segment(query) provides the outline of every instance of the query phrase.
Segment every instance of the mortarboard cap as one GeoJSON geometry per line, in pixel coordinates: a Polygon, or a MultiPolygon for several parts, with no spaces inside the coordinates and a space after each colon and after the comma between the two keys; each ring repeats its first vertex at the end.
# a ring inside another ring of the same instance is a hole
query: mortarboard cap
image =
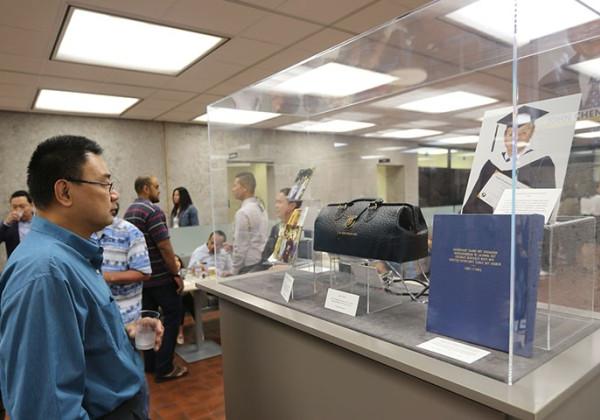
{"type": "MultiPolygon", "coordinates": [[[[537,119],[543,116],[549,112],[543,110],[526,105],[525,105],[518,108],[517,113],[517,125],[520,126],[531,122],[532,123],[537,119]]],[[[505,125],[509,127],[513,127],[513,116],[512,112],[497,121],[497,123],[505,125]]]]}

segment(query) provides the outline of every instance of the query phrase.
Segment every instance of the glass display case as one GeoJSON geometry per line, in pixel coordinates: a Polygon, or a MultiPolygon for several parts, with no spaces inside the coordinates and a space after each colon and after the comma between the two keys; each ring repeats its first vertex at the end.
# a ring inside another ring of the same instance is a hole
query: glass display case
{"type": "Polygon", "coordinates": [[[244,276],[221,280],[234,287],[452,363],[511,384],[597,328],[598,239],[596,222],[600,209],[600,6],[593,0],[534,1],[442,0],[397,18],[212,104],[207,110],[213,224],[231,226],[234,265],[238,274],[263,270],[268,276],[244,276]],[[308,209],[303,225],[303,256],[293,264],[272,263],[262,253],[272,226],[285,224],[287,205],[308,209]],[[360,213],[345,215],[342,221],[330,220],[336,238],[325,251],[312,253],[311,244],[324,234],[323,211],[330,204],[342,205],[364,197],[375,203],[397,203],[396,217],[384,217],[377,204],[360,213]],[[392,230],[403,229],[408,249],[418,246],[413,225],[403,218],[401,203],[420,207],[429,232],[424,235],[428,254],[412,259],[381,252],[379,247],[393,243],[392,230]],[[366,308],[353,316],[326,309],[328,290],[337,288],[356,295],[366,308]],[[279,292],[285,272],[300,272],[308,274],[312,291],[285,303],[279,292]],[[314,170],[300,197],[292,194],[299,172],[308,168],[314,170]],[[359,241],[359,250],[347,255],[340,252],[350,241],[359,241]],[[459,351],[480,355],[474,359],[458,356],[454,342],[466,346],[459,351]],[[373,226],[380,233],[362,235],[373,226]],[[270,284],[253,285],[258,277],[270,284]]]}

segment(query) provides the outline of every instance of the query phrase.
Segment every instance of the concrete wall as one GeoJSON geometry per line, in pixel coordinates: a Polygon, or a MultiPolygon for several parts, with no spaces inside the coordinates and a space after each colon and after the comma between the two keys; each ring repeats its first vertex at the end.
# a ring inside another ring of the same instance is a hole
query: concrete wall
{"type": "MultiPolygon", "coordinates": [[[[201,224],[211,223],[211,178],[214,185],[215,212],[217,223],[228,223],[228,195],[231,186],[227,176],[227,165],[236,161],[269,162],[272,168],[274,185],[269,186],[269,197],[261,197],[268,202],[276,190],[291,185],[299,168],[315,167],[316,171],[310,188],[306,191],[305,198],[318,200],[323,204],[355,198],[377,195],[377,160],[363,160],[359,156],[378,154],[375,148],[399,144],[394,140],[365,139],[360,137],[306,134],[273,130],[212,128],[210,143],[207,126],[88,117],[0,112],[0,216],[4,217],[8,209],[8,198],[13,191],[26,188],[26,167],[31,154],[38,143],[49,137],[60,134],[73,134],[86,136],[99,142],[105,150],[105,158],[115,178],[120,183],[121,207],[125,208],[135,197],[133,184],[136,177],[143,174],[156,174],[161,184],[161,207],[168,212],[171,208],[171,191],[176,187],[185,185],[199,211],[201,224]],[[335,141],[349,143],[346,147],[336,148],[332,145],[335,141]],[[236,158],[228,161],[229,153],[238,153],[236,158]]],[[[406,193],[406,201],[418,203],[417,155],[385,152],[392,164],[405,165],[404,189],[406,193]]],[[[0,268],[5,261],[4,246],[0,246],[0,268]]]]}

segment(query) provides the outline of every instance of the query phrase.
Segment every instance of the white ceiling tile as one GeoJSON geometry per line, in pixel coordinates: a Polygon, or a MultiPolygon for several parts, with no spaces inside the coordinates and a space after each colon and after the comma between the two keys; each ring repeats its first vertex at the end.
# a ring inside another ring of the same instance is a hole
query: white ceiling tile
{"type": "Polygon", "coordinates": [[[358,34],[391,20],[408,12],[411,8],[402,4],[397,1],[389,0],[381,0],[374,4],[361,10],[354,14],[333,24],[335,27],[353,32],[358,34]]]}
{"type": "Polygon", "coordinates": [[[48,36],[42,32],[16,28],[5,25],[0,25],[0,53],[37,58],[47,58],[51,49],[52,44],[49,43],[48,36]]]}
{"type": "Polygon", "coordinates": [[[164,17],[170,21],[183,24],[190,28],[196,28],[200,30],[210,31],[215,34],[223,34],[232,36],[237,34],[244,29],[250,26],[265,16],[265,12],[246,6],[222,0],[179,0],[167,11],[164,17]]]}
{"type": "Polygon", "coordinates": [[[339,44],[356,35],[346,32],[327,28],[301,41],[294,45],[294,48],[302,49],[313,54],[319,53],[329,48],[339,44]]]}
{"type": "Polygon", "coordinates": [[[279,6],[286,2],[286,0],[232,0],[238,3],[253,6],[275,10],[277,10],[279,6]]]}
{"type": "Polygon", "coordinates": [[[27,111],[30,110],[32,102],[32,98],[22,97],[6,97],[0,96],[0,109],[9,110],[27,111]]]}
{"type": "Polygon", "coordinates": [[[224,82],[219,84],[213,87],[206,91],[206,93],[224,97],[232,94],[242,89],[247,86],[241,84],[229,81],[224,82]]]}
{"type": "Polygon", "coordinates": [[[294,46],[295,47],[288,48],[263,61],[256,64],[256,66],[266,70],[272,74],[285,69],[294,65],[310,57],[315,54],[306,50],[298,48],[294,46]]]}
{"type": "Polygon", "coordinates": [[[177,101],[180,103],[184,102],[190,99],[196,95],[195,93],[191,92],[178,91],[166,90],[158,90],[152,94],[149,98],[155,99],[177,101]]]}
{"type": "Polygon", "coordinates": [[[181,75],[168,81],[161,87],[165,89],[181,90],[200,93],[239,72],[243,70],[244,66],[236,64],[225,63],[219,62],[209,57],[208,58],[193,66],[187,70],[181,75]]]}
{"type": "Polygon", "coordinates": [[[9,98],[16,98],[29,97],[33,94],[35,94],[36,90],[33,84],[28,85],[22,84],[4,83],[0,82],[0,97],[9,98]]]}
{"type": "Polygon", "coordinates": [[[104,12],[123,15],[134,18],[145,18],[150,20],[154,20],[162,17],[165,13],[177,0],[129,0],[125,1],[121,0],[78,0],[77,5],[88,9],[104,12]]]}
{"type": "Polygon", "coordinates": [[[64,5],[64,0],[0,0],[0,24],[5,24],[13,27],[39,31],[47,31],[55,28],[60,22],[66,9],[64,5]]]}
{"type": "Polygon", "coordinates": [[[130,97],[143,98],[150,96],[154,91],[154,89],[130,86],[113,83],[103,83],[90,81],[69,79],[43,76],[39,78],[39,87],[43,88],[74,91],[78,92],[93,93],[124,96],[130,97]]]}
{"type": "Polygon", "coordinates": [[[199,96],[172,110],[158,117],[157,119],[163,121],[182,121],[189,122],[194,118],[206,112],[206,107],[210,104],[222,98],[214,95],[199,95],[199,96]]]}
{"type": "Polygon", "coordinates": [[[38,74],[43,66],[44,60],[41,59],[15,55],[9,54],[4,54],[0,53],[0,70],[19,72],[25,73],[38,74]]]}
{"type": "Polygon", "coordinates": [[[212,58],[222,62],[246,65],[250,65],[282,49],[280,45],[254,40],[237,37],[228,41],[210,54],[212,58]]]}
{"type": "Polygon", "coordinates": [[[245,37],[286,46],[293,43],[324,28],[322,26],[283,16],[273,14],[269,14],[257,23],[242,32],[241,35],[245,37]]]}
{"type": "Polygon", "coordinates": [[[333,1],[311,0],[287,0],[284,4],[277,8],[277,11],[295,16],[322,24],[330,24],[339,19],[345,17],[372,2],[372,0],[337,0],[333,1]]]}

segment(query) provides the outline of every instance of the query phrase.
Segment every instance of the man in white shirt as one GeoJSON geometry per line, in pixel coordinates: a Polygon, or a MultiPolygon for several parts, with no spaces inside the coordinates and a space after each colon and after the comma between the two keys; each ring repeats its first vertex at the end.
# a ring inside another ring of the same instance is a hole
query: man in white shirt
{"type": "Polygon", "coordinates": [[[232,192],[235,198],[242,202],[240,209],[235,213],[234,226],[233,253],[232,257],[233,263],[233,274],[242,274],[251,271],[253,267],[260,263],[262,254],[268,235],[268,216],[263,204],[255,195],[256,181],[254,175],[248,172],[243,172],[236,175],[233,183],[232,192]]]}
{"type": "Polygon", "coordinates": [[[224,232],[217,230],[209,235],[207,242],[199,247],[193,252],[188,265],[188,269],[193,270],[197,267],[200,267],[202,271],[206,270],[209,267],[215,267],[217,272],[218,276],[223,277],[231,275],[233,269],[232,264],[231,255],[222,248],[226,240],[226,236],[224,232]]]}

